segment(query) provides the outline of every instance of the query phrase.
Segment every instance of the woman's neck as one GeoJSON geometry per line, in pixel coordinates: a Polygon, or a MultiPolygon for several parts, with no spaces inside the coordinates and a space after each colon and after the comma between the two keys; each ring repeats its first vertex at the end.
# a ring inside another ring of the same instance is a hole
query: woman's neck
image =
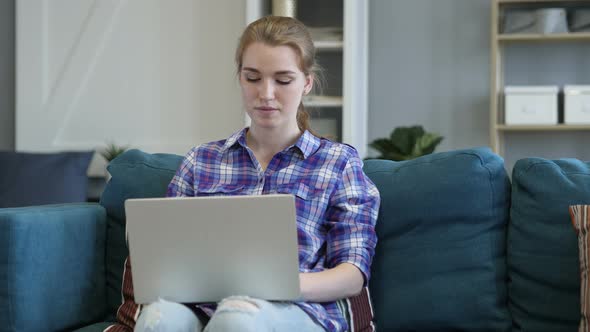
{"type": "Polygon", "coordinates": [[[292,145],[298,140],[302,133],[302,131],[297,127],[287,130],[276,128],[270,129],[251,127],[248,130],[246,138],[247,145],[253,150],[263,154],[272,156],[277,153],[292,145]]]}

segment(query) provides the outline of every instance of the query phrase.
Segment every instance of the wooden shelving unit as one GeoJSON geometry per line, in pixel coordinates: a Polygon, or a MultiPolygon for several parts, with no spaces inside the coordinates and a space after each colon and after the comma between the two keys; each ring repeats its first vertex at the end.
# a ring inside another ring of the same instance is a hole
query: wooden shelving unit
{"type": "Polygon", "coordinates": [[[496,128],[497,131],[583,131],[590,130],[590,125],[573,125],[560,124],[556,125],[497,125],[496,128]]]}
{"type": "Polygon", "coordinates": [[[337,50],[342,52],[344,44],[343,41],[333,41],[329,40],[325,41],[320,40],[316,40],[315,42],[314,40],[314,45],[318,51],[330,51],[332,50],[335,51],[337,50]]]}
{"type": "Polygon", "coordinates": [[[588,0],[493,0],[496,2],[501,5],[506,4],[545,4],[549,3],[560,4],[566,4],[577,3],[586,1],[588,0]]]}
{"type": "Polygon", "coordinates": [[[315,95],[305,96],[303,102],[305,106],[312,107],[343,107],[343,98],[340,96],[329,96],[315,95]]]}
{"type": "Polygon", "coordinates": [[[579,32],[575,33],[555,34],[497,34],[497,42],[549,42],[572,41],[590,41],[590,33],[583,32],[579,32]]]}
{"type": "Polygon", "coordinates": [[[492,149],[498,154],[503,155],[507,145],[504,134],[508,132],[556,132],[579,131],[590,131],[590,125],[568,125],[564,124],[550,125],[505,125],[504,120],[504,111],[502,105],[505,82],[504,67],[505,63],[504,54],[504,46],[519,43],[556,43],[579,42],[590,42],[590,32],[579,32],[552,34],[545,34],[515,33],[505,34],[500,32],[500,18],[502,11],[517,5],[518,9],[525,8],[559,7],[569,7],[577,5],[590,8],[590,1],[586,0],[493,0],[491,14],[491,51],[490,118],[490,140],[492,149]]]}

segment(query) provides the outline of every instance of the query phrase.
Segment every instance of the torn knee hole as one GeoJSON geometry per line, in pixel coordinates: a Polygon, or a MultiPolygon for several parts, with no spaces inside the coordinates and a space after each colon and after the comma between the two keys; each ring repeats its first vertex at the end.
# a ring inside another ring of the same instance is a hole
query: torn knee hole
{"type": "Polygon", "coordinates": [[[152,328],[156,327],[159,323],[162,317],[162,314],[160,310],[156,308],[152,307],[148,307],[145,313],[145,323],[146,327],[152,328]]]}
{"type": "Polygon", "coordinates": [[[256,302],[251,299],[247,298],[243,298],[229,298],[222,301],[219,306],[217,310],[220,312],[227,311],[237,311],[249,313],[255,313],[260,310],[259,306],[256,302]]]}

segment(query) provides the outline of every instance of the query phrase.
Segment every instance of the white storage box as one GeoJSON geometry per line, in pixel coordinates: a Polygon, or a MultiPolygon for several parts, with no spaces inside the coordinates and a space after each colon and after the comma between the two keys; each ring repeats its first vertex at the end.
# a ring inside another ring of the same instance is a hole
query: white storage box
{"type": "Polygon", "coordinates": [[[566,85],[564,88],[564,122],[567,124],[590,124],[590,85],[566,85]]]}
{"type": "Polygon", "coordinates": [[[558,96],[559,86],[505,86],[505,124],[510,125],[546,125],[558,123],[558,96]]]}

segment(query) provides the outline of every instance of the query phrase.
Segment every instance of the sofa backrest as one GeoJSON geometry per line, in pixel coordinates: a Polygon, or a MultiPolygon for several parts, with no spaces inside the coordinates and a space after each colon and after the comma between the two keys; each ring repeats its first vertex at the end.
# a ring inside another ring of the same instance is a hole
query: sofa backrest
{"type": "Polygon", "coordinates": [[[486,148],[437,153],[404,162],[377,160],[366,160],[364,170],[377,186],[381,194],[381,204],[377,226],[378,242],[372,268],[372,278],[369,284],[374,305],[377,329],[389,331],[448,331],[453,330],[476,331],[510,331],[511,319],[507,306],[506,269],[506,235],[510,198],[510,184],[502,159],[486,148]]]}
{"type": "MultiPolygon", "coordinates": [[[[372,267],[372,277],[370,284],[378,329],[392,331],[416,331],[443,330],[448,327],[454,330],[483,330],[506,331],[512,327],[516,331],[574,331],[579,321],[579,274],[577,241],[566,209],[571,204],[590,204],[590,163],[571,159],[553,161],[536,158],[521,159],[514,167],[512,189],[502,159],[488,149],[482,148],[436,153],[406,162],[371,160],[365,162],[364,170],[379,188],[382,200],[377,227],[379,241],[372,267]]],[[[150,154],[132,149],[111,162],[108,169],[112,176],[101,198],[101,204],[107,209],[107,295],[110,311],[114,314],[121,301],[121,281],[124,260],[128,253],[125,241],[124,199],[164,196],[168,184],[181,162],[182,156],[167,154],[150,154]]]]}
{"type": "Polygon", "coordinates": [[[129,150],[112,161],[107,168],[112,176],[101,197],[100,204],[107,210],[106,276],[107,298],[109,311],[113,316],[121,303],[121,289],[124,261],[128,254],[125,237],[125,220],[124,201],[129,198],[163,197],[166,193],[167,186],[174,175],[182,160],[182,156],[170,154],[151,154],[136,150],[129,150]]]}
{"type": "Polygon", "coordinates": [[[590,163],[574,159],[549,160],[538,158],[526,158],[518,161],[514,166],[512,178],[512,192],[511,219],[508,232],[507,256],[509,283],[509,305],[513,318],[515,331],[576,331],[580,320],[580,275],[578,241],[569,216],[568,206],[578,204],[590,204],[590,163]]]}

